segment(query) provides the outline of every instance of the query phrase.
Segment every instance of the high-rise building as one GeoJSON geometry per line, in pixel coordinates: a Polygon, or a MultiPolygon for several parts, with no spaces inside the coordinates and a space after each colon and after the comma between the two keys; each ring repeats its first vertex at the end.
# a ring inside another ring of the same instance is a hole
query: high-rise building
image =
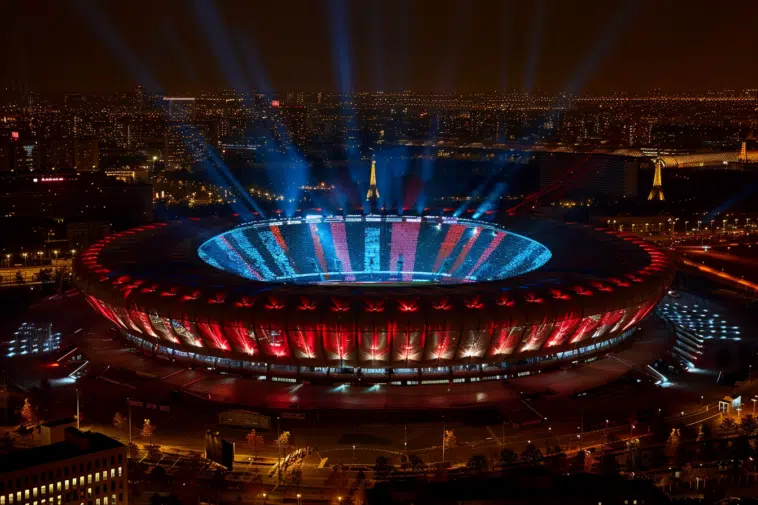
{"type": "Polygon", "coordinates": [[[65,429],[63,441],[0,456],[0,504],[6,505],[43,504],[55,505],[65,503],[85,503],[93,505],[120,505],[128,503],[127,465],[127,447],[117,441],[100,433],[80,431],[70,427],[65,429]]]}
{"type": "Polygon", "coordinates": [[[74,166],[77,171],[97,171],[99,168],[99,141],[94,138],[80,139],[82,138],[75,138],[73,142],[74,148],[74,166]]]}

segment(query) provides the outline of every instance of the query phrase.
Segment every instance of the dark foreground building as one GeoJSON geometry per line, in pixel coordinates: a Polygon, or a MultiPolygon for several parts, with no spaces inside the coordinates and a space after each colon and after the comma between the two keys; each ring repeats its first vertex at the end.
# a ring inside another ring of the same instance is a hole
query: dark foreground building
{"type": "Polygon", "coordinates": [[[111,505],[124,505],[128,503],[127,469],[127,447],[101,433],[83,432],[73,428],[66,428],[64,441],[8,454],[0,457],[0,505],[60,505],[64,504],[111,505]]]}

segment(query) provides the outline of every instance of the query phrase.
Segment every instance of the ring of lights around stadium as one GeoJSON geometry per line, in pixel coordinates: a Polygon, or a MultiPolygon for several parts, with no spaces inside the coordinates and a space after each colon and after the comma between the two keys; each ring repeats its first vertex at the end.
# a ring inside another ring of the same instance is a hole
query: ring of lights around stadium
{"type": "Polygon", "coordinates": [[[75,261],[75,276],[89,303],[135,344],[148,352],[285,381],[320,379],[411,384],[507,377],[564,362],[592,358],[624,340],[665,294],[674,272],[666,255],[634,235],[586,226],[525,219],[512,220],[503,226],[453,217],[371,216],[313,216],[242,224],[234,227],[221,220],[156,223],[110,236],[84,251],[75,261]]]}

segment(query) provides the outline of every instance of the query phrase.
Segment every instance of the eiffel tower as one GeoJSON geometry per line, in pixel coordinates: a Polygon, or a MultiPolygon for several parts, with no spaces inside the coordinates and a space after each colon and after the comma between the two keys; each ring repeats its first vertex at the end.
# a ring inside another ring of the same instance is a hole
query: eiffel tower
{"type": "Polygon", "coordinates": [[[371,164],[370,181],[370,185],[366,197],[366,201],[373,201],[378,200],[380,196],[378,190],[376,180],[376,171],[375,160],[371,160],[371,164]]]}
{"type": "Polygon", "coordinates": [[[663,191],[662,186],[662,168],[663,164],[660,157],[655,160],[655,168],[653,184],[647,200],[651,200],[663,201],[665,200],[663,191]]]}

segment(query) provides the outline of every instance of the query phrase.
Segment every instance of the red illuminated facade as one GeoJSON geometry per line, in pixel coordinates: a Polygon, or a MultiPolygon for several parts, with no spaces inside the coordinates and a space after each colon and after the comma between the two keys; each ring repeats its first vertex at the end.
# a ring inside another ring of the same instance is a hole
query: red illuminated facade
{"type": "MultiPolygon", "coordinates": [[[[597,354],[614,345],[652,310],[668,288],[674,272],[666,255],[634,235],[576,225],[525,222],[505,223],[525,235],[534,237],[553,251],[555,259],[546,267],[512,279],[455,285],[349,286],[275,284],[253,281],[212,268],[197,258],[197,244],[224,229],[217,223],[187,222],[183,223],[156,223],[113,235],[84,251],[75,262],[77,280],[93,308],[131,338],[148,343],[151,349],[210,359],[244,361],[266,369],[270,375],[299,373],[325,367],[357,370],[396,369],[449,367],[451,375],[472,365],[496,373],[510,367],[537,367],[581,354],[597,354]]],[[[438,251],[439,264],[450,254],[447,246],[438,251]]],[[[393,246],[392,254],[401,255],[400,245],[393,246]]],[[[336,226],[335,237],[342,237],[345,232],[336,226]]],[[[477,261],[487,261],[487,250],[477,261]]],[[[344,251],[338,248],[337,255],[346,258],[344,251]]],[[[452,235],[445,244],[458,239],[452,235]]],[[[450,227],[449,235],[459,232],[450,227]]]]}

